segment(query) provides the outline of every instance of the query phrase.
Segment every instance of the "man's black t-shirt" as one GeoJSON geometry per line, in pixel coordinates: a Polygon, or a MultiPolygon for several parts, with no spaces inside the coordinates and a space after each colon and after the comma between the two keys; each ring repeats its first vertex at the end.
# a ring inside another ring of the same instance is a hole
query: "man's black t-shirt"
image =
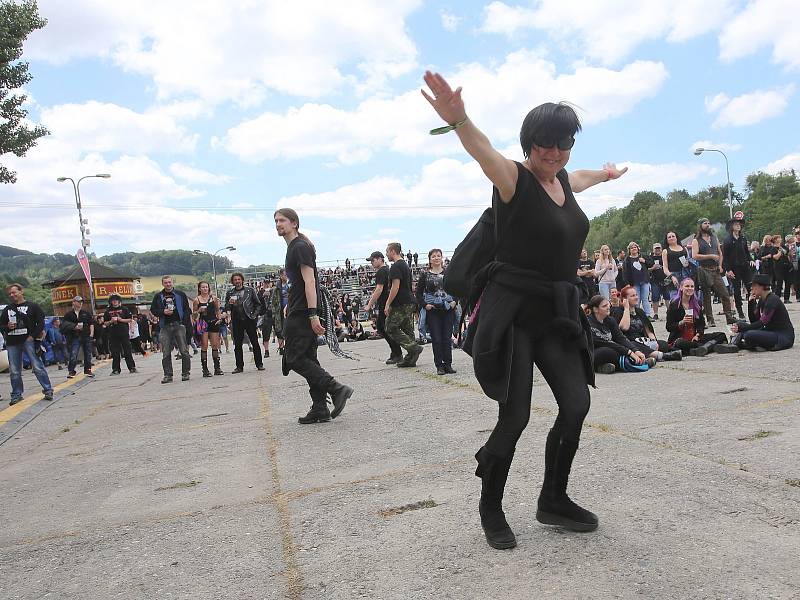
{"type": "Polygon", "coordinates": [[[393,264],[389,270],[389,277],[390,283],[397,279],[400,281],[398,292],[392,303],[395,306],[405,305],[414,303],[414,299],[411,290],[411,280],[412,278],[411,271],[407,263],[402,259],[398,259],[393,264]]]}
{"type": "MultiPolygon", "coordinates": [[[[578,270],[582,270],[585,271],[590,270],[594,270],[595,264],[593,260],[587,259],[580,259],[578,265],[578,270]]],[[[594,282],[594,277],[589,275],[587,276],[583,276],[582,278],[586,284],[591,286],[594,282]]]]}
{"type": "Polygon", "coordinates": [[[300,311],[305,311],[309,308],[305,293],[305,284],[301,271],[301,265],[306,265],[313,269],[315,281],[315,288],[318,289],[319,284],[317,270],[315,262],[316,256],[313,247],[306,241],[298,237],[291,241],[287,248],[285,266],[290,285],[288,299],[288,315],[300,311]]]}
{"type": "MultiPolygon", "coordinates": [[[[122,319],[131,319],[131,312],[126,308],[121,306],[116,308],[112,307],[109,307],[104,314],[104,318],[105,322],[111,323],[112,317],[116,316],[122,319]]],[[[107,327],[110,336],[113,336],[119,338],[129,338],[129,324],[117,322],[107,327]]]]}
{"type": "Polygon", "coordinates": [[[651,282],[655,282],[662,285],[665,278],[665,274],[663,270],[662,260],[662,256],[661,252],[656,254],[651,254],[650,257],[656,267],[656,268],[650,271],[650,276],[651,282]]]}
{"type": "Polygon", "coordinates": [[[26,301],[17,305],[11,304],[7,305],[0,314],[0,329],[4,329],[5,340],[7,345],[22,345],[30,336],[37,340],[41,336],[44,326],[44,313],[38,305],[32,302],[26,301]],[[16,328],[12,330],[7,327],[10,322],[16,322],[16,328]]]}
{"type": "Polygon", "coordinates": [[[180,316],[179,316],[176,304],[179,300],[174,293],[163,291],[164,301],[164,309],[170,309],[173,311],[171,315],[164,314],[165,323],[167,324],[173,322],[180,322],[180,316]]]}
{"type": "Polygon", "coordinates": [[[383,287],[382,291],[377,300],[377,306],[382,312],[385,307],[389,294],[390,289],[389,276],[390,269],[387,265],[383,265],[377,270],[375,277],[375,284],[384,286],[383,287]]]}

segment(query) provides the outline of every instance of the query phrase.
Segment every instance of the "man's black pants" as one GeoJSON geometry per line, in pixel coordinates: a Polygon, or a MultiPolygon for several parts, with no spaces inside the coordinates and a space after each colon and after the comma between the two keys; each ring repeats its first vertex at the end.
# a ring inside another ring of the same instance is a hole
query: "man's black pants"
{"type": "Polygon", "coordinates": [[[738,312],[742,315],[743,311],[742,286],[745,287],[746,296],[749,296],[752,278],[752,272],[749,266],[745,265],[746,266],[735,266],[732,268],[735,278],[731,280],[729,277],[729,282],[733,289],[735,305],[738,312]]]}
{"type": "Polygon", "coordinates": [[[121,358],[124,357],[128,370],[135,369],[135,363],[132,356],[132,349],[129,337],[127,335],[123,336],[119,336],[109,335],[110,352],[112,357],[112,371],[121,371],[121,358]]]}
{"type": "Polygon", "coordinates": [[[246,318],[239,318],[234,316],[232,320],[232,329],[236,367],[239,369],[244,369],[243,348],[243,341],[245,332],[250,340],[256,367],[259,368],[263,366],[262,353],[258,343],[257,324],[256,320],[246,318]]]}
{"type": "Polygon", "coordinates": [[[321,366],[317,358],[317,350],[318,346],[317,337],[313,331],[307,315],[299,314],[285,319],[283,328],[285,341],[283,358],[284,366],[283,371],[286,376],[289,370],[293,370],[305,379],[309,386],[309,391],[314,409],[320,412],[327,412],[327,391],[334,378],[321,366]]]}
{"type": "Polygon", "coordinates": [[[377,317],[376,327],[377,331],[383,336],[390,348],[390,356],[397,358],[402,358],[403,354],[402,351],[402,347],[387,334],[385,325],[386,317],[384,310],[379,307],[378,318],[377,317]]]}

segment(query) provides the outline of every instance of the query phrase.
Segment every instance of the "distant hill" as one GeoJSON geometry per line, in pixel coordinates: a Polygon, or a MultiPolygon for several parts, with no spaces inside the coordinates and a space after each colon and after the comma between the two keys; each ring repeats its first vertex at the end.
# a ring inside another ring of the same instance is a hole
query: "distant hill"
{"type": "Polygon", "coordinates": [[[0,245],[0,257],[9,257],[21,255],[29,255],[33,254],[32,252],[4,245],[0,245]]]}

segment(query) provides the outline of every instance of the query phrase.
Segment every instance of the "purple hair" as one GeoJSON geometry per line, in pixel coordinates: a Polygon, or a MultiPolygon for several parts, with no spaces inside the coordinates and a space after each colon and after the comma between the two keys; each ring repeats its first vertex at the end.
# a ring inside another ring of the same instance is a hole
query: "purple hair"
{"type": "MultiPolygon", "coordinates": [[[[689,307],[693,309],[695,317],[700,314],[702,308],[698,300],[697,295],[695,291],[690,299],[689,303],[689,307]]],[[[683,283],[688,280],[692,281],[694,285],[694,281],[691,277],[687,277],[680,281],[678,288],[678,293],[673,302],[677,305],[681,305],[682,301],[682,291],[683,283]]]]}

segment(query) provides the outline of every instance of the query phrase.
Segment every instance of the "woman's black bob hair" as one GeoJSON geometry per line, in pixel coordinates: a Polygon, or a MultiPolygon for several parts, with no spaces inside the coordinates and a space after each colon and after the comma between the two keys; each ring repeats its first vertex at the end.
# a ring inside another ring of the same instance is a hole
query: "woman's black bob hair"
{"type": "Polygon", "coordinates": [[[540,105],[531,110],[526,116],[522,124],[520,134],[520,141],[525,159],[529,156],[534,140],[552,143],[565,138],[573,136],[582,129],[578,116],[571,105],[563,102],[555,103],[549,102],[540,105]]]}

